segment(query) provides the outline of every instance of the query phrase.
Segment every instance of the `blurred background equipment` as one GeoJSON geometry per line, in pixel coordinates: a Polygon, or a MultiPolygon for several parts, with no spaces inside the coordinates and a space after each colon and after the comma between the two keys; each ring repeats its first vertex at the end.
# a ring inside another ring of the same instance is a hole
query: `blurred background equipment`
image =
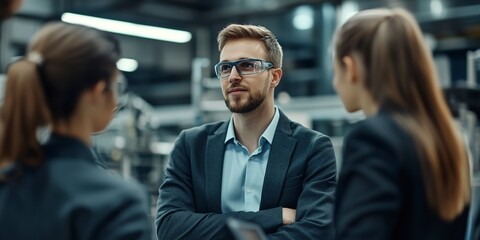
{"type": "Polygon", "coordinates": [[[173,143],[182,129],[208,122],[227,119],[230,115],[223,101],[219,81],[215,77],[213,67],[218,61],[216,37],[218,32],[229,23],[246,23],[265,26],[275,33],[284,51],[283,78],[276,92],[277,106],[283,110],[293,119],[309,127],[331,136],[340,166],[342,137],[353,123],[364,117],[361,113],[350,114],[345,112],[331,85],[332,75],[332,37],[336,28],[352,15],[361,10],[379,7],[402,7],[412,11],[425,34],[425,40],[433,53],[441,86],[445,89],[445,96],[467,139],[472,157],[472,170],[474,174],[474,185],[479,185],[480,171],[480,130],[479,126],[480,100],[478,85],[480,73],[480,2],[475,0],[235,0],[25,0],[16,15],[1,24],[0,33],[0,74],[4,74],[9,63],[16,57],[24,55],[29,38],[47,21],[58,20],[87,24],[92,20],[93,26],[112,32],[121,41],[122,59],[117,63],[128,81],[127,94],[122,99],[124,106],[104,133],[95,137],[94,143],[100,155],[106,160],[107,166],[125,177],[137,179],[151,192],[153,207],[173,143]]]}

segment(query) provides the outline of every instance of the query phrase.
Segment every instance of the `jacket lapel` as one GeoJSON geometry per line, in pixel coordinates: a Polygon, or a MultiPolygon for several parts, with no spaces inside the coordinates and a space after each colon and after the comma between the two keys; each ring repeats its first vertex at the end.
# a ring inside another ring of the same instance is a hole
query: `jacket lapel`
{"type": "Polygon", "coordinates": [[[206,196],[210,212],[211,211],[221,213],[221,193],[222,179],[224,155],[224,150],[225,146],[224,143],[228,122],[221,125],[216,131],[208,136],[206,145],[205,162],[206,196]]]}
{"type": "Polygon", "coordinates": [[[267,165],[264,181],[260,206],[260,210],[272,208],[278,205],[278,203],[281,193],[283,185],[290,162],[297,140],[291,137],[292,133],[290,127],[291,121],[280,111],[280,118],[274,137],[267,165]]]}

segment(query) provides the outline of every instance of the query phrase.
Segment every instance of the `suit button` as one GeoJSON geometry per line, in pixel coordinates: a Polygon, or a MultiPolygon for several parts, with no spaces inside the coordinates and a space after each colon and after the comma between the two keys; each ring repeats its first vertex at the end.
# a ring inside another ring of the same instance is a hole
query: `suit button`
{"type": "Polygon", "coordinates": [[[249,187],[247,187],[246,191],[248,192],[246,193],[251,193],[252,191],[253,190],[249,187]]]}

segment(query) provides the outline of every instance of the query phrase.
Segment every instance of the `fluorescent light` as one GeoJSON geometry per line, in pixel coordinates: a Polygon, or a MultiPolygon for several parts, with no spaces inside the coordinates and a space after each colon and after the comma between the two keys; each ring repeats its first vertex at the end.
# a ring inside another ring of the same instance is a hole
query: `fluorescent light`
{"type": "Polygon", "coordinates": [[[312,28],[314,24],[314,18],[313,20],[314,15],[314,11],[312,7],[308,6],[300,6],[295,9],[295,11],[293,20],[293,24],[296,29],[301,30],[307,30],[312,28]]]}
{"type": "Polygon", "coordinates": [[[444,15],[444,8],[443,3],[439,0],[431,0],[430,5],[431,10],[432,14],[436,17],[440,17],[444,15]]]}
{"type": "Polygon", "coordinates": [[[117,68],[122,71],[127,72],[131,72],[135,71],[138,67],[138,62],[134,59],[122,58],[118,60],[117,64],[117,68]]]}
{"type": "Polygon", "coordinates": [[[70,13],[63,13],[61,19],[65,22],[83,25],[88,26],[99,29],[105,31],[128,35],[152,39],[159,40],[174,42],[179,43],[185,43],[190,41],[192,37],[190,32],[172,29],[150,26],[114,20],[100,18],[76,14],[70,13]]]}
{"type": "Polygon", "coordinates": [[[345,1],[347,2],[343,2],[340,9],[340,13],[339,26],[343,25],[348,19],[357,13],[358,13],[359,9],[359,7],[357,3],[352,1],[345,1]]]}

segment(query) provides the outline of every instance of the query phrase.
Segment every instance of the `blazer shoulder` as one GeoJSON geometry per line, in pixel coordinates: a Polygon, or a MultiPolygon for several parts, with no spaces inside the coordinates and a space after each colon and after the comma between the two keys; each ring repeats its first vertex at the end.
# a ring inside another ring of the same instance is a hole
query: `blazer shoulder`
{"type": "Polygon", "coordinates": [[[228,125],[228,121],[217,121],[219,122],[208,123],[198,126],[187,129],[181,131],[180,135],[188,138],[193,137],[204,135],[209,135],[214,134],[218,132],[221,132],[226,131],[228,125]]]}
{"type": "Polygon", "coordinates": [[[305,138],[305,139],[309,139],[317,137],[327,137],[326,135],[320,132],[311,129],[306,127],[299,123],[291,120],[288,117],[283,111],[279,110],[280,114],[279,123],[278,121],[277,130],[285,134],[294,138],[300,139],[305,138]]]}
{"type": "Polygon", "coordinates": [[[368,118],[355,124],[351,131],[346,135],[364,134],[368,134],[379,137],[387,139],[398,139],[399,137],[404,138],[409,138],[408,134],[404,128],[389,114],[385,113],[380,113],[376,115],[368,118]]]}
{"type": "Polygon", "coordinates": [[[93,239],[106,239],[107,236],[112,239],[116,236],[123,236],[122,239],[131,237],[135,239],[148,239],[151,233],[147,195],[147,191],[135,182],[126,180],[115,174],[88,162],[79,160],[71,161],[67,159],[57,159],[55,166],[50,167],[52,179],[51,178],[48,198],[53,206],[58,208],[56,217],[62,222],[68,222],[93,239]]]}
{"type": "Polygon", "coordinates": [[[329,140],[330,138],[329,136],[323,133],[306,127],[297,122],[291,121],[290,122],[289,126],[292,132],[292,136],[295,138],[300,139],[322,139],[329,140]]]}
{"type": "Polygon", "coordinates": [[[106,197],[103,199],[117,199],[122,198],[126,200],[144,201],[146,199],[141,199],[143,193],[139,185],[125,180],[115,173],[109,172],[108,170],[102,169],[90,162],[77,160],[71,161],[58,159],[51,162],[48,170],[51,177],[51,181],[56,184],[56,191],[62,192],[63,195],[73,200],[84,200],[90,198],[99,200],[101,196],[106,197]]]}
{"type": "Polygon", "coordinates": [[[405,156],[411,156],[413,157],[416,152],[412,137],[407,131],[388,114],[384,113],[380,113],[357,123],[345,136],[344,145],[344,151],[348,151],[352,147],[361,148],[365,151],[369,149],[376,151],[388,152],[393,155],[398,157],[405,156]]]}

